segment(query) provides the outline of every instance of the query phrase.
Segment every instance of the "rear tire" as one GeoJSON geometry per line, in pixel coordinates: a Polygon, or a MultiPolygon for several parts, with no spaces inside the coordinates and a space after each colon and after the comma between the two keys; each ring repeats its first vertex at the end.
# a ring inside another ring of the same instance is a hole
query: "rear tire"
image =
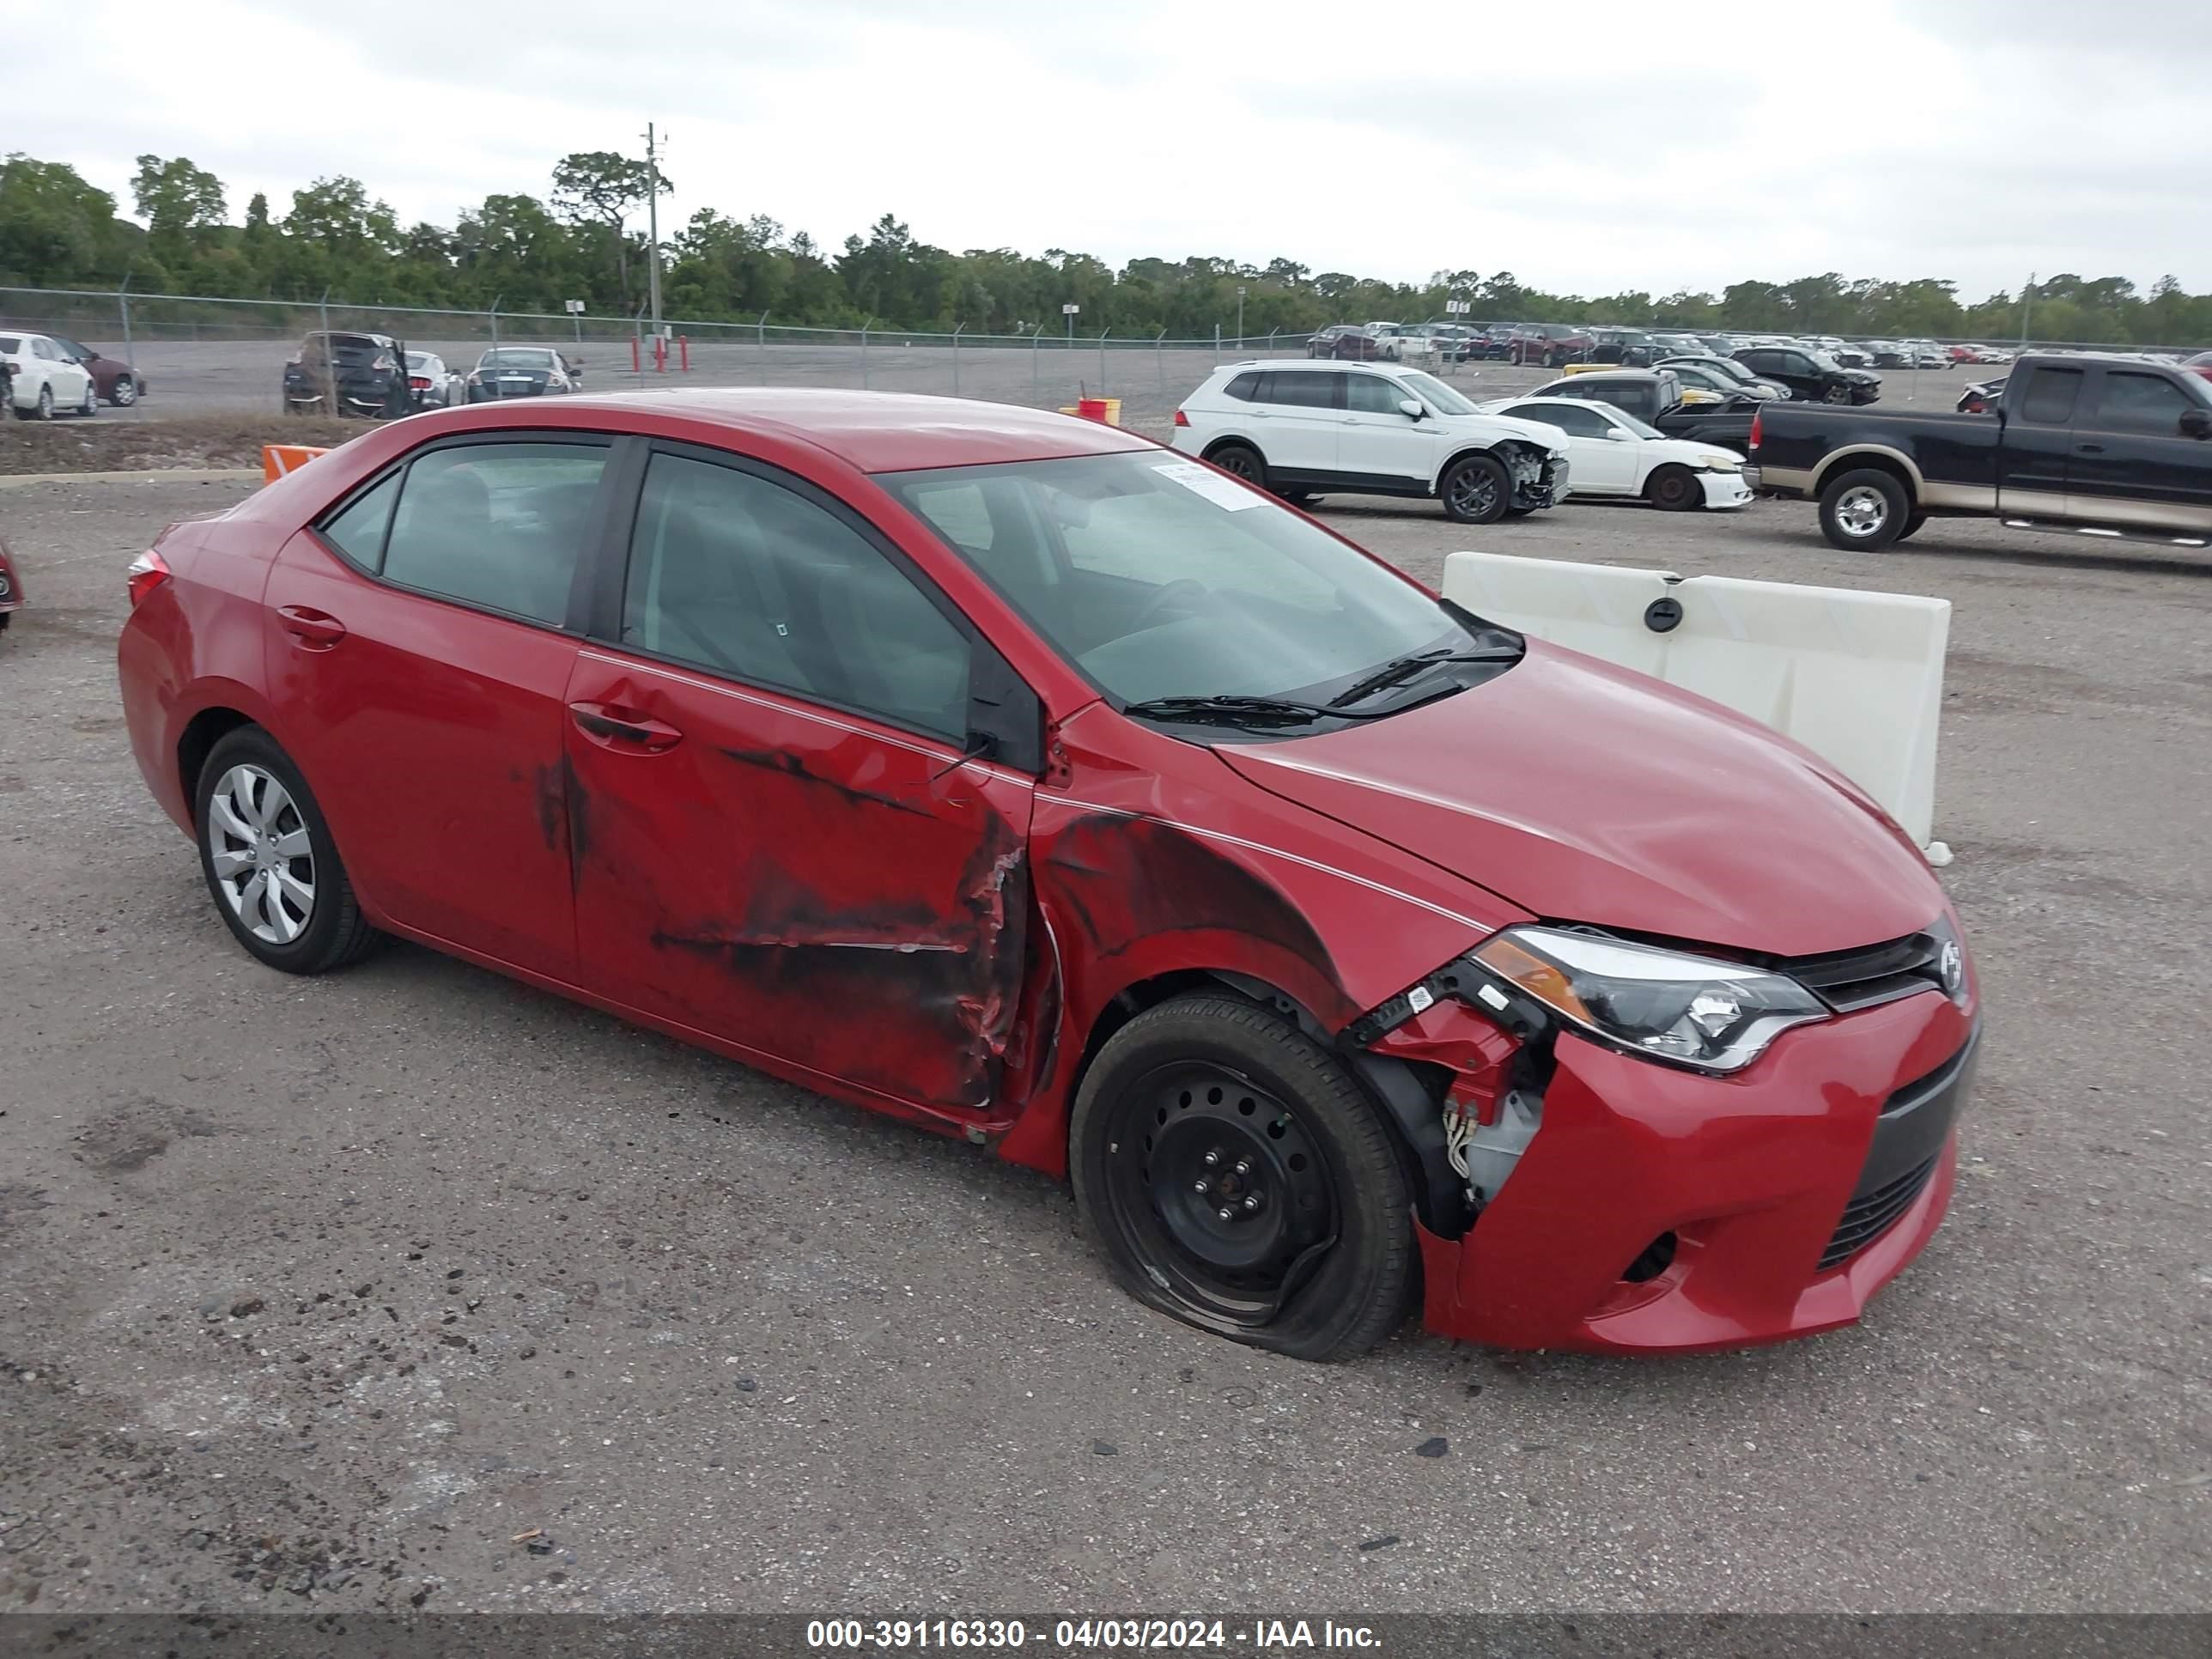
{"type": "Polygon", "coordinates": [[[1458,523],[1485,525],[1498,521],[1510,507],[1511,483],[1505,468],[1492,456],[1479,454],[1462,458],[1449,467],[1439,482],[1438,493],[1447,519],[1458,523]]]}
{"type": "Polygon", "coordinates": [[[1659,466],[1648,479],[1644,492],[1646,500],[1655,507],[1665,511],[1692,511],[1703,505],[1703,491],[1694,474],[1688,468],[1677,465],[1659,466]]]}
{"type": "Polygon", "coordinates": [[[247,725],[224,735],[210,752],[194,787],[195,821],[204,875],[217,912],[240,944],[264,964],[292,974],[315,975],[346,966],[368,954],[383,937],[362,915],[326,821],[298,768],[264,729],[247,725]]]}
{"type": "Polygon", "coordinates": [[[1267,464],[1257,450],[1241,441],[1221,444],[1204,458],[1218,468],[1261,489],[1268,489],[1267,464]]]}
{"type": "Polygon", "coordinates": [[[1909,515],[1894,539],[1898,544],[1908,539],[1921,529],[1928,520],[1927,514],[1916,512],[1909,515]]]}
{"type": "Polygon", "coordinates": [[[34,418],[42,421],[51,421],[54,418],[55,406],[51,384],[41,386],[35,404],[34,418]]]}
{"type": "Polygon", "coordinates": [[[1290,504],[1303,508],[1310,507],[1318,502],[1321,497],[1310,490],[1297,489],[1286,489],[1276,491],[1281,500],[1290,504]]]}
{"type": "Polygon", "coordinates": [[[1176,998],[1136,1017],[1109,1038],[1085,1076],[1070,1127],[1070,1176],[1079,1211],[1124,1288],[1139,1301],[1197,1328],[1316,1362],[1351,1358],[1371,1348],[1404,1321],[1417,1278],[1410,1190],[1398,1148],[1341,1059],[1273,1012],[1227,994],[1200,993],[1176,998]]]}
{"type": "Polygon", "coordinates": [[[75,411],[80,417],[91,418],[99,413],[100,401],[95,381],[88,376],[82,400],[75,411]]]}
{"type": "Polygon", "coordinates": [[[1860,469],[1843,474],[1823,489],[1818,514],[1822,532],[1832,545],[1848,550],[1877,551],[1899,539],[1911,513],[1911,504],[1901,483],[1891,473],[1875,469],[1860,469]]]}

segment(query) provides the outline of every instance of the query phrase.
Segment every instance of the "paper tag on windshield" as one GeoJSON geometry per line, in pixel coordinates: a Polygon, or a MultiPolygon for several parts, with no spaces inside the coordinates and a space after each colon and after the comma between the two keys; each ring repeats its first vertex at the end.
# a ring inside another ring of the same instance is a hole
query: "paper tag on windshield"
{"type": "Polygon", "coordinates": [[[1155,466],[1154,471],[1228,510],[1235,511],[1255,507],[1263,503],[1266,498],[1255,491],[1205,466],[1188,462],[1155,466]]]}

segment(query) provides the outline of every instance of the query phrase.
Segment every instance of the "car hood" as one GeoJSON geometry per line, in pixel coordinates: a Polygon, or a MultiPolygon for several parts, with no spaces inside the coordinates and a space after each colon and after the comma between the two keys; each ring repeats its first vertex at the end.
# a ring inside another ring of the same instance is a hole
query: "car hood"
{"type": "Polygon", "coordinates": [[[1942,912],[1944,896],[1917,849],[1865,794],[1808,751],[1746,718],[1647,677],[1531,638],[1522,661],[1484,684],[1403,714],[1315,738],[1218,746],[1220,758],[1249,782],[1445,868],[1545,920],[1581,922],[1750,951],[1796,956],[1860,947],[1917,932],[1942,912]]]}
{"type": "Polygon", "coordinates": [[[1547,423],[1481,412],[1474,415],[1437,416],[1438,427],[1455,436],[1468,436],[1487,443],[1509,436],[1522,438],[1560,457],[1569,453],[1562,430],[1547,423]]]}

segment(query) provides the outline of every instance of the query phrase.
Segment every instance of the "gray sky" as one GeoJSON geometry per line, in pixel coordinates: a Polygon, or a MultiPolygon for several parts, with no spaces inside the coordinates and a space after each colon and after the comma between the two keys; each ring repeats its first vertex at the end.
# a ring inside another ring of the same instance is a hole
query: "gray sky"
{"type": "Polygon", "coordinates": [[[3,146],[75,164],[125,206],[137,154],[185,155],[226,180],[234,217],[257,188],[283,213],[292,189],[324,173],[360,176],[403,216],[445,223],[490,191],[546,194],[551,161],[574,149],[635,149],[648,116],[671,131],[672,224],[701,206],[769,215],[833,246],[889,209],[938,246],[1079,249],[1108,259],[1210,253],[1409,280],[1439,268],[1504,269],[1554,292],[1715,289],[1746,276],[1951,276],[1968,300],[2063,269],[2212,290],[2212,222],[2204,181],[2212,145],[2212,7],[2198,0],[2100,8],[2036,0],[1881,0],[1759,8],[1752,15],[1620,0],[1547,6],[1329,0],[672,0],[615,10],[574,0],[380,0],[374,6],[308,7],[292,0],[0,0],[0,38],[11,42],[3,146]]]}

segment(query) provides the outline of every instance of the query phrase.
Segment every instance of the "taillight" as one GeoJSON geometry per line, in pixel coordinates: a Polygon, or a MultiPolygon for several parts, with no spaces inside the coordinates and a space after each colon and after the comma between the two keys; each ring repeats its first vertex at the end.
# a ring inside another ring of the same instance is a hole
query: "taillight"
{"type": "Polygon", "coordinates": [[[1172,424],[1176,428],[1188,428],[1191,424],[1185,411],[1179,407],[1175,412],[1172,424]]]}
{"type": "Polygon", "coordinates": [[[428,377],[410,377],[409,383],[411,389],[417,390],[428,390],[432,383],[428,377]]]}
{"type": "Polygon", "coordinates": [[[133,561],[128,568],[126,574],[126,586],[131,604],[134,608],[170,577],[170,570],[159,552],[149,549],[133,561]]]}
{"type": "Polygon", "coordinates": [[[1761,444],[1763,434],[1763,411],[1754,411],[1749,434],[1749,447],[1753,450],[1758,449],[1761,444]]]}
{"type": "Polygon", "coordinates": [[[370,366],[373,370],[388,372],[395,369],[398,366],[394,359],[387,354],[380,354],[373,360],[370,366]]]}

